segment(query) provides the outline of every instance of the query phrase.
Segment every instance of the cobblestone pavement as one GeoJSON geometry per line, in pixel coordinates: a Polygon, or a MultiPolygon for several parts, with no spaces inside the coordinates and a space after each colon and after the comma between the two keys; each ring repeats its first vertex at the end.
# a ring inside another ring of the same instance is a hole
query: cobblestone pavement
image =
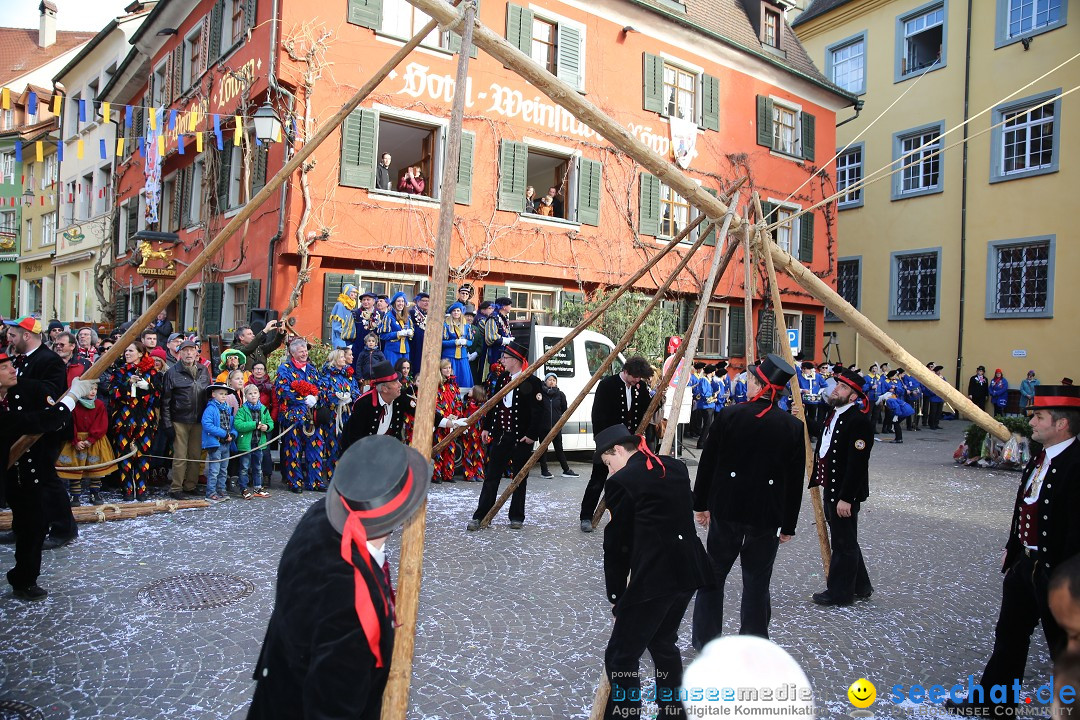
{"type": "MultiPolygon", "coordinates": [[[[46,555],[41,584],[51,591],[47,602],[27,605],[0,594],[0,700],[29,702],[47,718],[182,718],[192,720],[243,717],[252,689],[250,677],[272,605],[275,569],[286,536],[316,494],[291,495],[275,484],[273,497],[127,521],[82,526],[79,542],[46,555]],[[156,581],[193,573],[217,573],[235,577],[223,589],[243,599],[217,608],[195,611],[159,609],[141,589],[156,581]]],[[[887,701],[891,685],[964,683],[969,672],[978,676],[989,652],[1001,593],[998,566],[1018,474],[955,467],[950,457],[960,438],[963,423],[952,422],[941,432],[907,433],[904,447],[878,441],[872,457],[872,495],[862,517],[862,543],[876,591],[872,599],[848,608],[822,609],[809,602],[810,595],[825,585],[808,501],[795,540],[781,548],[774,576],[772,638],[797,657],[814,683],[822,717],[847,717],[846,687],[860,676],[875,682],[880,700],[873,709],[879,717],[914,717],[913,708],[898,708],[887,701]]],[[[479,484],[434,485],[430,497],[425,566],[410,719],[585,718],[602,666],[603,650],[611,624],[601,573],[602,533],[582,534],[577,527],[577,508],[589,468],[580,463],[581,479],[530,479],[527,524],[521,532],[508,531],[504,512],[490,530],[466,534],[463,528],[475,505],[479,484]]],[[[1042,635],[1034,641],[1026,688],[1035,688],[1050,676],[1042,635]]],[[[729,578],[726,631],[737,631],[738,571],[729,578]]],[[[11,546],[2,546],[0,567],[12,565],[11,546]]],[[[679,640],[690,659],[688,618],[679,640]]]]}

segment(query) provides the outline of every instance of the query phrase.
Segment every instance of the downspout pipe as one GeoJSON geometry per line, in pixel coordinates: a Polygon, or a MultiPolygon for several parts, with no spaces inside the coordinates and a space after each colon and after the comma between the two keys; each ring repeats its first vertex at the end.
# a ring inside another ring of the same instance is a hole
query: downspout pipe
{"type": "MultiPolygon", "coordinates": [[[[280,5],[279,0],[273,0],[272,6],[271,29],[271,38],[268,69],[268,82],[271,90],[288,95],[288,108],[290,116],[294,110],[296,97],[277,82],[276,72],[277,49],[280,42],[281,24],[279,19],[280,5]]],[[[271,307],[272,303],[274,276],[274,263],[277,252],[277,244],[283,236],[284,232],[289,185],[288,181],[281,185],[279,200],[279,218],[277,231],[270,239],[268,245],[268,257],[266,303],[267,307],[271,307]]],[[[292,144],[286,144],[283,153],[283,164],[288,162],[288,154],[292,144]]]]}
{"type": "Polygon", "coordinates": [[[838,128],[858,118],[859,117],[864,106],[864,101],[861,99],[857,99],[854,105],[855,113],[853,116],[835,124],[837,125],[834,126],[838,128]]]}
{"type": "Polygon", "coordinates": [[[968,127],[970,100],[970,85],[973,0],[968,0],[967,9],[965,67],[964,79],[962,169],[960,253],[957,352],[955,380],[955,387],[962,391],[962,377],[966,300],[967,248],[967,210],[969,154],[968,127]]]}

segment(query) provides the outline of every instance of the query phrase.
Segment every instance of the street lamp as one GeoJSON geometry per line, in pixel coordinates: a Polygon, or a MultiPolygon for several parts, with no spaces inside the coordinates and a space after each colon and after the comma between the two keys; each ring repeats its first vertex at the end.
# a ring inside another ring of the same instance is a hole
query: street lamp
{"type": "Polygon", "coordinates": [[[32,190],[28,188],[23,194],[23,202],[24,206],[29,207],[32,205],[35,196],[32,190]]]}
{"type": "Polygon", "coordinates": [[[275,113],[271,104],[267,101],[262,104],[254,114],[253,120],[256,137],[263,143],[273,142],[280,134],[281,124],[275,113]]]}

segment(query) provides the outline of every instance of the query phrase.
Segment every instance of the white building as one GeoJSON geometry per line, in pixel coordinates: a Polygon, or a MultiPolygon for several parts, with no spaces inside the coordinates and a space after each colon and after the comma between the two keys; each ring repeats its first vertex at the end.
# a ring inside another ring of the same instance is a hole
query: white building
{"type": "MultiPolygon", "coordinates": [[[[100,320],[95,265],[107,265],[113,256],[115,182],[117,123],[125,122],[122,112],[110,111],[111,118],[103,118],[96,97],[117,71],[130,49],[129,41],[155,3],[136,3],[127,6],[128,13],[111,21],[51,79],[65,94],[59,133],[64,149],[57,186],[61,197],[57,243],[53,259],[52,304],[55,317],[66,322],[88,322],[100,320]]],[[[129,221],[129,213],[123,213],[119,219],[122,232],[129,221]]],[[[106,286],[103,290],[106,299],[112,293],[106,286]]],[[[132,217],[142,228],[141,217],[132,217]]],[[[112,276],[110,272],[103,276],[108,283],[112,276]]]]}

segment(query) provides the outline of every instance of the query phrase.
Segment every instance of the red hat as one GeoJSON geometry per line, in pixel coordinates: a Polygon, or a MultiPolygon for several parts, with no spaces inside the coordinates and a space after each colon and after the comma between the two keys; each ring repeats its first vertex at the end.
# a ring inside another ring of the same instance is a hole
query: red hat
{"type": "Polygon", "coordinates": [[[1030,413],[1042,409],[1067,410],[1080,410],[1080,387],[1072,385],[1060,385],[1056,386],[1036,386],[1032,405],[1026,408],[1030,413]]]}
{"type": "Polygon", "coordinates": [[[0,352],[0,363],[6,362],[13,361],[13,358],[5,353],[0,352]]]}
{"type": "Polygon", "coordinates": [[[153,357],[160,359],[167,363],[168,361],[167,355],[163,347],[155,347],[148,352],[153,357]]]}

